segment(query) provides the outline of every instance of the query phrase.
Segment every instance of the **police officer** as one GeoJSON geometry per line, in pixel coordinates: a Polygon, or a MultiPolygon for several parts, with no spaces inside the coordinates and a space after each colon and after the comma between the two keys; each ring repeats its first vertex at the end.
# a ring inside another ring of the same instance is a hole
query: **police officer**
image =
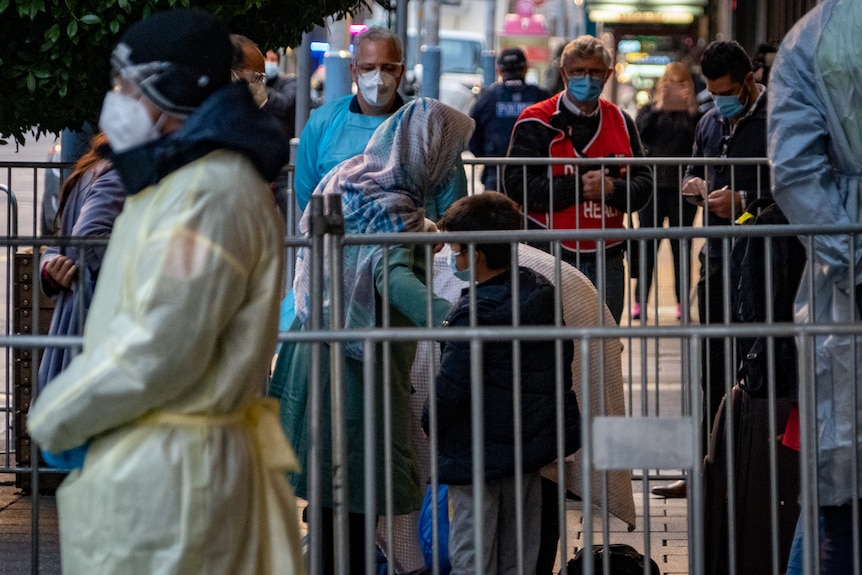
{"type": "MultiPolygon", "coordinates": [[[[477,157],[505,157],[513,127],[519,115],[527,106],[550,97],[550,93],[541,87],[525,82],[527,62],[524,52],[519,48],[508,48],[501,52],[497,61],[497,73],[503,79],[483,90],[470,115],[476,121],[476,128],[469,144],[469,150],[477,157]]],[[[485,190],[498,190],[498,171],[500,166],[485,165],[481,180],[485,190]]]]}

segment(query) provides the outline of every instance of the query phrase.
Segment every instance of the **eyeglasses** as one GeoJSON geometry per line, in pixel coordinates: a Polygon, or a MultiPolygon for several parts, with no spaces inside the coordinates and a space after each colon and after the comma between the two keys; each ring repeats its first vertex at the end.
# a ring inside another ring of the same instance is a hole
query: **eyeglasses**
{"type": "Polygon", "coordinates": [[[401,71],[402,63],[398,62],[383,62],[379,63],[356,63],[355,66],[358,71],[361,74],[373,72],[378,68],[382,73],[386,73],[392,75],[396,75],[401,71]]]}
{"type": "Polygon", "coordinates": [[[241,79],[246,80],[250,85],[261,84],[266,84],[266,77],[265,73],[256,72],[252,70],[242,68],[240,69],[235,69],[231,71],[232,77],[235,82],[241,79]]]}
{"type": "Polygon", "coordinates": [[[588,75],[592,78],[597,79],[603,79],[607,73],[607,69],[597,69],[578,68],[571,70],[566,70],[567,77],[572,78],[582,78],[588,75]]]}

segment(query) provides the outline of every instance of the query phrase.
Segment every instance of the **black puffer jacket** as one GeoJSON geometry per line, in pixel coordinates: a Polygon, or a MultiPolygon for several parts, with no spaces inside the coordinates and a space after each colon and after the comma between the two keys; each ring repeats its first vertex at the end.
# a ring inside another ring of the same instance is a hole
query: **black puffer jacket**
{"type": "MultiPolygon", "coordinates": [[[[439,480],[444,483],[456,485],[472,483],[470,341],[448,341],[443,343],[441,365],[436,381],[439,480]]],[[[535,471],[556,459],[555,345],[553,340],[521,342],[521,405],[524,473],[535,471]]],[[[486,341],[483,346],[484,410],[484,459],[486,481],[515,475],[514,407],[513,394],[513,349],[510,341],[486,341]]],[[[546,278],[525,267],[519,269],[520,325],[553,325],[555,305],[554,288],[546,278]]],[[[476,286],[477,322],[482,326],[512,326],[512,295],[511,274],[507,272],[476,286]]],[[[576,397],[571,387],[572,340],[564,340],[561,379],[564,386],[565,455],[575,452],[580,444],[579,430],[580,420],[576,397]]],[[[444,324],[451,326],[469,326],[469,295],[466,289],[444,324]]],[[[428,404],[423,414],[423,428],[429,432],[428,404]]]]}

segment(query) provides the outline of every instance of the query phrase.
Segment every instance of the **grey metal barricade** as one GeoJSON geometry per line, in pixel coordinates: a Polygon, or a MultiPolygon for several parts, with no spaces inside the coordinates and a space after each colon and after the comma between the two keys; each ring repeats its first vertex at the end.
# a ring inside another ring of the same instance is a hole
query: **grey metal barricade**
{"type": "MultiPolygon", "coordinates": [[[[727,254],[736,238],[796,234],[810,243],[815,236],[827,233],[852,236],[862,233],[859,226],[836,229],[796,226],[723,226],[581,231],[536,231],[453,234],[431,238],[428,234],[383,234],[371,237],[344,236],[339,230],[337,205],[327,213],[321,204],[309,221],[311,233],[307,238],[292,232],[285,245],[289,253],[307,246],[313,257],[310,328],[304,332],[282,331],[281,342],[305,341],[312,344],[311,391],[320,391],[319,366],[328,349],[336,352],[348,341],[362,341],[366,357],[364,379],[367,405],[392,392],[387,384],[376,387],[376,354],[394,342],[471,341],[478,351],[485,340],[526,341],[542,338],[572,339],[580,359],[578,379],[582,404],[588,405],[592,393],[606,394],[607,372],[591,372],[588,358],[597,349],[621,343],[620,367],[624,386],[624,413],[620,416],[593,415],[583,407],[581,501],[572,501],[561,487],[557,493],[557,510],[561,519],[560,569],[571,556],[573,546],[623,542],[656,559],[664,572],[708,573],[711,566],[704,564],[705,524],[700,445],[700,349],[707,338],[725,338],[729,352],[725,360],[732,369],[739,361],[732,340],[741,336],[794,337],[800,342],[800,373],[813,372],[813,338],[839,334],[860,335],[861,325],[853,322],[829,325],[767,323],[700,325],[692,310],[694,290],[682,292],[682,314],[678,321],[666,299],[670,294],[669,269],[664,247],[654,247],[659,260],[648,315],[635,321],[625,316],[619,326],[608,323],[577,327],[560,324],[540,331],[517,325],[505,328],[401,328],[384,325],[365,330],[336,330],[340,312],[335,304],[332,328],[323,326],[324,281],[331,282],[333,302],[340,301],[338,252],[346,246],[372,244],[388,247],[408,243],[432,260],[431,244],[442,240],[474,246],[484,241],[549,243],[557,261],[551,273],[560,287],[562,275],[559,253],[563,241],[606,241],[621,238],[630,245],[675,238],[697,249],[709,238],[724,242],[727,254]],[[637,514],[635,531],[611,513],[607,474],[620,469],[631,473],[631,488],[637,514]],[[690,489],[686,500],[664,500],[651,495],[648,489],[658,480],[688,477],[690,489]],[[323,252],[336,253],[325,270],[323,252]],[[594,470],[602,479],[596,484],[588,479],[594,470]]],[[[814,392],[811,386],[803,386],[799,399],[801,421],[800,490],[807,573],[814,573],[817,546],[816,431],[813,420],[814,392]]],[[[402,526],[390,510],[379,523],[366,513],[368,570],[377,544],[390,557],[389,570],[394,573],[399,549],[396,541],[402,526]]],[[[12,334],[7,313],[6,331],[2,338],[7,355],[7,375],[13,349],[39,349],[47,345],[79,345],[81,339],[12,334]]],[[[39,496],[37,491],[31,499],[30,567],[35,570],[52,534],[39,519],[39,506],[52,498],[39,496]]],[[[321,565],[320,516],[313,504],[309,509],[309,561],[313,568],[321,565]]],[[[782,503],[772,491],[769,515],[772,566],[770,572],[778,573],[777,513],[782,503]]],[[[65,240],[41,240],[23,235],[2,240],[5,253],[65,240]]],[[[320,454],[312,450],[310,460],[310,501],[320,498],[320,454]]],[[[682,165],[679,159],[606,159],[581,162],[581,168],[594,164],[643,162],[649,165],[682,165]]],[[[366,488],[365,510],[374,510],[380,497],[391,503],[391,478],[386,492],[366,488]]],[[[31,473],[37,486],[41,470],[12,466],[7,435],[6,459],[0,473],[31,473]]],[[[723,535],[731,542],[739,538],[733,519],[745,511],[728,502],[729,519],[723,535]]],[[[339,520],[336,537],[342,573],[347,557],[345,523],[339,520]]],[[[320,434],[320,396],[311,395],[311,435],[320,434]]],[[[367,448],[367,467],[389,466],[389,455],[367,448]]],[[[723,471],[729,488],[728,501],[746,485],[737,484],[732,463],[723,471]]],[[[769,442],[767,470],[773,485],[778,473],[775,442],[769,442]]],[[[730,422],[723,432],[733,462],[736,424],[730,422]]],[[[430,350],[424,374],[433,394],[434,355],[430,350]]],[[[482,159],[481,164],[522,165],[524,160],[482,159]]],[[[706,168],[723,164],[721,159],[686,160],[706,168]]],[[[367,411],[367,422],[392,418],[385,412],[367,411]]],[[[481,363],[474,370],[474,393],[481,393],[481,363]]],[[[473,413],[476,437],[489,424],[473,413]]],[[[764,159],[733,160],[735,164],[746,163],[768,169],[764,159]]],[[[7,310],[11,310],[9,261],[7,255],[7,310]]],[[[682,268],[689,277],[699,269],[689,261],[682,268]]],[[[436,468],[431,457],[429,478],[436,488],[436,468]]],[[[432,287],[435,276],[428,267],[425,283],[432,287]]],[[[32,314],[38,314],[38,295],[30,302],[32,314]]],[[[728,552],[732,564],[736,545],[728,542],[728,552]]],[[[477,162],[466,160],[468,176],[477,162]]],[[[336,464],[348,459],[342,449],[336,464]]],[[[627,286],[626,302],[632,302],[631,289],[627,286]]],[[[12,410],[7,390],[6,415],[12,410]]],[[[373,433],[369,427],[366,438],[369,447],[373,433]]],[[[430,452],[436,448],[434,436],[430,437],[430,452]]],[[[559,461],[557,474],[567,473],[559,461]]],[[[767,363],[774,373],[775,357],[767,363]]],[[[332,381],[341,379],[336,368],[332,381]]],[[[723,382],[729,392],[733,381],[723,382]]],[[[741,572],[733,565],[728,572],[741,572]]]]}

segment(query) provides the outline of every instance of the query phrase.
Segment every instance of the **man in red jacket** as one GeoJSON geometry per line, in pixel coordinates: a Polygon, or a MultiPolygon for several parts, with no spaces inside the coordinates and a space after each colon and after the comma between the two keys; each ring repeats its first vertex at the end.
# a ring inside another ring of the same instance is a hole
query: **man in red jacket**
{"type": "MultiPolygon", "coordinates": [[[[562,52],[560,70],[566,89],[557,95],[526,108],[515,125],[508,153],[509,157],[571,158],[640,157],[644,155],[637,129],[631,117],[614,104],[600,97],[603,87],[613,72],[610,52],[596,37],[585,35],[570,42],[562,52]]],[[[625,213],[639,209],[647,203],[653,187],[649,167],[618,165],[587,166],[573,163],[553,166],[550,176],[546,166],[507,166],[504,172],[505,192],[527,213],[531,226],[548,229],[620,229],[624,227],[625,213]]],[[[563,260],[577,267],[599,287],[605,302],[618,322],[622,312],[625,288],[624,243],[622,239],[609,239],[602,245],[594,241],[567,241],[562,244],[563,260]],[[604,248],[604,265],[600,265],[597,250],[604,248]]]]}

